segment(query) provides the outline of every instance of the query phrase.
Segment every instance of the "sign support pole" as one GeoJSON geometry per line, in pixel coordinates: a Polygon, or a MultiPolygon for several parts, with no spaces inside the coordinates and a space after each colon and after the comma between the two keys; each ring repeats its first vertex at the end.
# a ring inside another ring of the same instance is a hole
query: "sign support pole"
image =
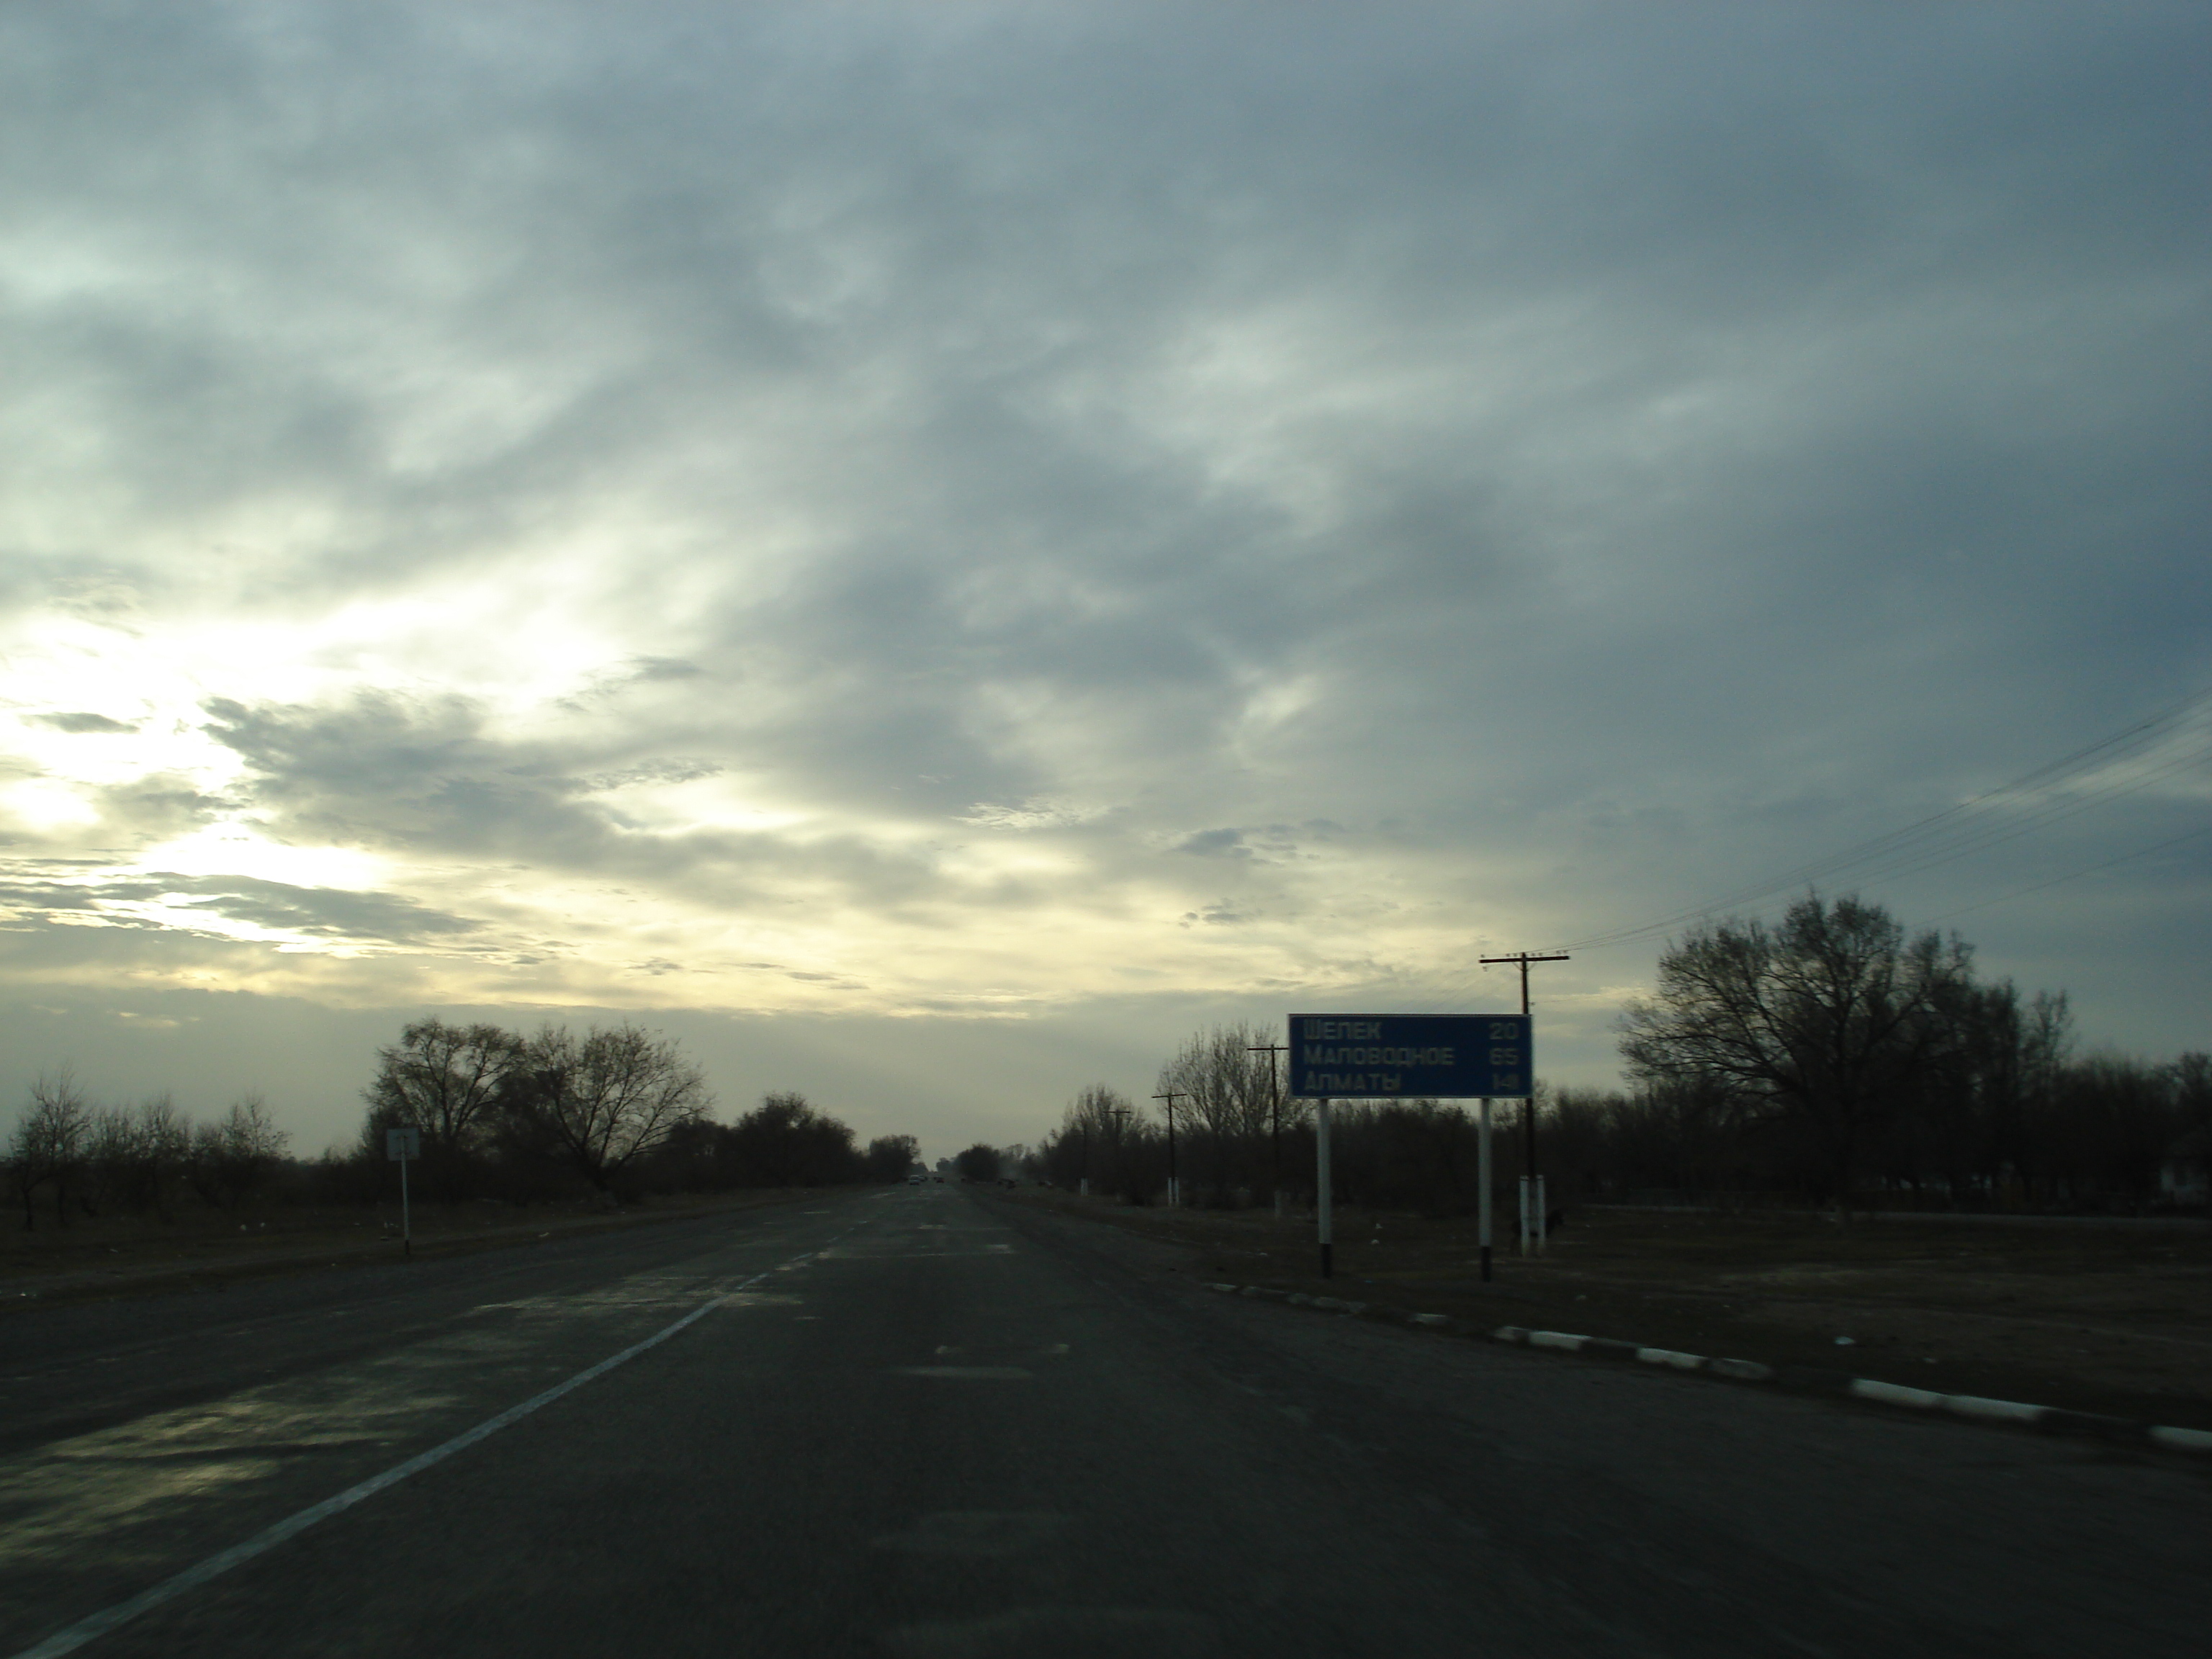
{"type": "Polygon", "coordinates": [[[420,1155],[420,1126],[400,1125],[386,1127],[386,1137],[387,1159],[399,1164],[402,1194],[403,1227],[403,1255],[411,1258],[411,1209],[410,1205],[407,1166],[411,1158],[420,1155]]]}
{"type": "Polygon", "coordinates": [[[1365,1098],[1480,1100],[1480,1242],[1483,1279],[1492,1278],[1493,1249],[1492,1107],[1498,1098],[1521,1098],[1534,1091],[1530,1021],[1527,1014],[1292,1014],[1287,1018],[1291,1056],[1288,1093],[1295,1099],[1316,1102],[1317,1230],[1324,1279],[1333,1275],[1334,1200],[1330,1161],[1334,1101],[1365,1098]]]}
{"type": "Polygon", "coordinates": [[[1480,1279],[1487,1284],[1492,1278],[1492,1100],[1484,1097],[1480,1104],[1478,1143],[1479,1182],[1479,1236],[1480,1279]]]}
{"type": "Polygon", "coordinates": [[[1319,1101],[1316,1115],[1317,1138],[1316,1194],[1318,1237],[1322,1279],[1333,1277],[1333,1198],[1330,1152],[1331,1101],[1326,1098],[1319,1101]]]}

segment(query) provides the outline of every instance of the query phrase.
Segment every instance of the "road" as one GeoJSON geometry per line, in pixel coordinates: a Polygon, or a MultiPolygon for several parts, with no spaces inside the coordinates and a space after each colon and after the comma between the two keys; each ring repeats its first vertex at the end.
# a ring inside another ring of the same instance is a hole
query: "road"
{"type": "Polygon", "coordinates": [[[9,1316],[0,1325],[0,1656],[484,1655],[1299,1656],[2200,1655],[2212,1639],[2212,1474],[2173,1460],[1534,1355],[1212,1295],[1180,1273],[1164,1246],[957,1186],[860,1192],[531,1249],[9,1316]],[[663,1340],[394,1482],[271,1543],[268,1532],[659,1335],[663,1340]],[[256,1553],[70,1648],[103,1613],[257,1538],[256,1553]]]}

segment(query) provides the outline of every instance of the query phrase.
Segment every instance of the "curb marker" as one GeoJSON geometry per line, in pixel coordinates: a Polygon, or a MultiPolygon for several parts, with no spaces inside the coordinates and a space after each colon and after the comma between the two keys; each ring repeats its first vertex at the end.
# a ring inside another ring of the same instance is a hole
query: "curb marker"
{"type": "Polygon", "coordinates": [[[1947,1394],[1808,1367],[1775,1366],[1751,1360],[1711,1357],[1583,1334],[1504,1326],[1486,1332],[1447,1315],[1406,1312],[1374,1305],[1249,1285],[1209,1284],[1206,1288],[1221,1293],[1268,1299],[1455,1334],[1483,1335],[1492,1340],[1523,1346],[1619,1359],[1736,1381],[1841,1395],[1878,1404],[1947,1413],[1972,1420],[2033,1428],[2043,1432],[2156,1446],[2191,1453],[2212,1454],[2212,1431],[2148,1425],[2102,1414],[1967,1395],[1947,1394]]]}

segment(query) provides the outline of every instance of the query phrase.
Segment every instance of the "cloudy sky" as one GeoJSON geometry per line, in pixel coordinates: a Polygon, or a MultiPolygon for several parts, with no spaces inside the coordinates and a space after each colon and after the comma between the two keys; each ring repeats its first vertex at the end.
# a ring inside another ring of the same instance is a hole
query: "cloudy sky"
{"type": "Polygon", "coordinates": [[[1145,1094],[1166,1050],[1197,1024],[1312,1009],[1511,1007],[1518,987],[1479,955],[1577,945],[1536,977],[1540,1069],[1578,1084],[1613,1079],[1613,1022],[1682,916],[1724,899],[1755,913],[1817,879],[1966,935],[1986,971],[2073,993],[2086,1038],[2158,1058],[2212,1042],[2212,15],[2199,5],[958,4],[28,4],[0,10],[0,1104],[64,1062],[103,1099],[167,1087],[199,1112],[259,1086],[307,1150],[350,1133],[375,1047],[411,1017],[646,1020],[685,1040],[733,1114],[767,1088],[799,1088],[869,1132],[1028,1139],[1095,1078],[1145,1094]]]}

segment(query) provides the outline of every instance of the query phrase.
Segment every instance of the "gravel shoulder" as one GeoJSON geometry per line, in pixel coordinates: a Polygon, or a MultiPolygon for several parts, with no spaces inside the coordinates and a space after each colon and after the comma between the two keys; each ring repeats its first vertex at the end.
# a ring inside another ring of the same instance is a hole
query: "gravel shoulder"
{"type": "MultiPolygon", "coordinates": [[[[380,1207],[255,1211],[244,1218],[198,1216],[186,1222],[89,1218],[58,1231],[42,1215],[46,1235],[17,1233],[0,1252],[0,1316],[70,1303],[209,1288],[270,1276],[395,1264],[403,1260],[403,1240],[380,1207]]],[[[820,1189],[793,1188],[675,1197],[617,1209],[580,1204],[549,1205],[535,1208],[483,1205],[421,1206],[416,1212],[411,1255],[432,1259],[618,1231],[745,1210],[822,1200],[820,1189]]]]}
{"type": "Polygon", "coordinates": [[[1819,1366],[1937,1392],[1986,1395],[2181,1427],[2212,1429],[2212,1231],[2081,1229],[1972,1224],[1843,1227],[1822,1218],[1686,1216],[1577,1211],[1540,1260],[1522,1260],[1505,1229],[1490,1284],[1481,1282],[1473,1221],[1340,1212],[1334,1278],[1321,1279],[1311,1216],[1279,1220],[1266,1211],[1141,1210],[1044,1189],[1021,1189],[1007,1200],[1127,1232],[1178,1254],[1176,1265],[1196,1277],[1340,1297],[1486,1324],[1548,1328],[1776,1365],[1819,1366]]]}

